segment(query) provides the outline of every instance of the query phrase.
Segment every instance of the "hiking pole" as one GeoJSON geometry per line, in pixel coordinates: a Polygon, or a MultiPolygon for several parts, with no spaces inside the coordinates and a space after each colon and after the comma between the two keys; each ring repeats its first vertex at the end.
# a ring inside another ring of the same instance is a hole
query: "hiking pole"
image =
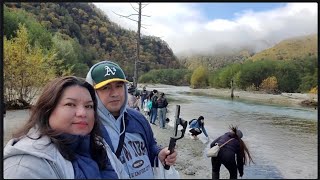
{"type": "MultiPolygon", "coordinates": [[[[186,130],[187,125],[187,121],[184,120],[179,117],[180,115],[180,105],[177,105],[176,107],[175,122],[174,126],[175,132],[175,137],[170,137],[169,149],[170,153],[169,155],[172,154],[175,147],[176,143],[177,140],[183,138],[186,130]],[[181,135],[180,137],[176,137],[177,135],[178,127],[180,124],[183,128],[181,130],[181,135]]],[[[167,170],[169,170],[170,166],[166,164],[165,164],[164,168],[167,170]]]]}

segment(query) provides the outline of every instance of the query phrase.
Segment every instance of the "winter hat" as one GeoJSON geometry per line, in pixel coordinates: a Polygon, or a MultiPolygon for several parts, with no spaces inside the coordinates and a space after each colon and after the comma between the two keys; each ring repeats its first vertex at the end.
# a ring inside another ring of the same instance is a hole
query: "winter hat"
{"type": "Polygon", "coordinates": [[[130,82],[128,81],[127,81],[124,73],[120,67],[115,63],[106,61],[106,62],[101,63],[94,67],[91,72],[91,76],[94,82],[94,88],[97,89],[98,89],[104,86],[109,83],[117,81],[130,82]]]}
{"type": "Polygon", "coordinates": [[[198,120],[204,120],[204,117],[203,116],[199,116],[198,120]]]}
{"type": "Polygon", "coordinates": [[[237,133],[236,133],[239,138],[242,138],[243,137],[243,133],[239,130],[237,130],[237,133]]]}

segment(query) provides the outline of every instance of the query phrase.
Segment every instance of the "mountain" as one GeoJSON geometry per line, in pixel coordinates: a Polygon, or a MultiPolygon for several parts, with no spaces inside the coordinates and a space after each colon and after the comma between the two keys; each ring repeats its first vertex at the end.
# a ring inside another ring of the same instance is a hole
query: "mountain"
{"type": "Polygon", "coordinates": [[[270,59],[271,60],[289,60],[303,58],[307,56],[318,56],[318,38],[317,34],[311,34],[313,35],[301,36],[284,40],[280,42],[274,46],[268,49],[266,49],[258,53],[257,53],[248,59],[255,61],[258,60],[270,59]]]}
{"type": "MultiPolygon", "coordinates": [[[[83,63],[90,67],[98,61],[105,60],[114,60],[122,67],[128,76],[129,80],[132,78],[134,69],[134,63],[137,58],[137,32],[125,29],[114,22],[110,21],[106,14],[92,3],[53,2],[6,2],[4,5],[13,12],[17,12],[17,10],[23,10],[33,17],[54,35],[59,34],[66,39],[73,39],[80,44],[82,50],[87,54],[83,63]]],[[[157,37],[151,36],[144,36],[142,33],[140,43],[140,57],[138,65],[138,75],[147,72],[152,69],[173,68],[179,68],[180,66],[176,56],[165,41],[157,37]]],[[[15,29],[10,29],[11,33],[17,30],[15,29]]]]}

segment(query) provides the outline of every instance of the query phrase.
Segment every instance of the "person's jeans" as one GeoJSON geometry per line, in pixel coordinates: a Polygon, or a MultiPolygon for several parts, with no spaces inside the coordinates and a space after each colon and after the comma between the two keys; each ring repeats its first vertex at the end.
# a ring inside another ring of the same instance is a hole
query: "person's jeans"
{"type": "Polygon", "coordinates": [[[157,108],[152,108],[151,111],[151,123],[153,123],[154,124],[157,118],[157,108]]]}
{"type": "Polygon", "coordinates": [[[145,98],[141,98],[141,102],[140,106],[141,104],[141,109],[145,108],[144,107],[144,102],[145,98]]]}
{"type": "Polygon", "coordinates": [[[165,124],[166,114],[166,108],[158,108],[159,121],[160,127],[161,128],[165,128],[165,124]]]}

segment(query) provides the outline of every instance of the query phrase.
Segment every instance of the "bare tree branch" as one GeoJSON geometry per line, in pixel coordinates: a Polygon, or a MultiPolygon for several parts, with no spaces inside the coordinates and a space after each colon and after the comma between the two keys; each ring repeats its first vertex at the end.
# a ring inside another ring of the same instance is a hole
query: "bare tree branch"
{"type": "Polygon", "coordinates": [[[150,4],[146,4],[142,7],[140,8],[142,9],[148,5],[150,4]]]}
{"type": "Polygon", "coordinates": [[[118,14],[114,12],[112,12],[121,17],[123,17],[133,21],[138,22],[137,20],[129,18],[131,17],[129,16],[135,15],[139,15],[137,14],[131,14],[127,16],[121,15],[122,14],[118,14]]]}
{"type": "Polygon", "coordinates": [[[138,13],[139,13],[138,8],[135,8],[130,2],[131,7],[138,13]]]}

